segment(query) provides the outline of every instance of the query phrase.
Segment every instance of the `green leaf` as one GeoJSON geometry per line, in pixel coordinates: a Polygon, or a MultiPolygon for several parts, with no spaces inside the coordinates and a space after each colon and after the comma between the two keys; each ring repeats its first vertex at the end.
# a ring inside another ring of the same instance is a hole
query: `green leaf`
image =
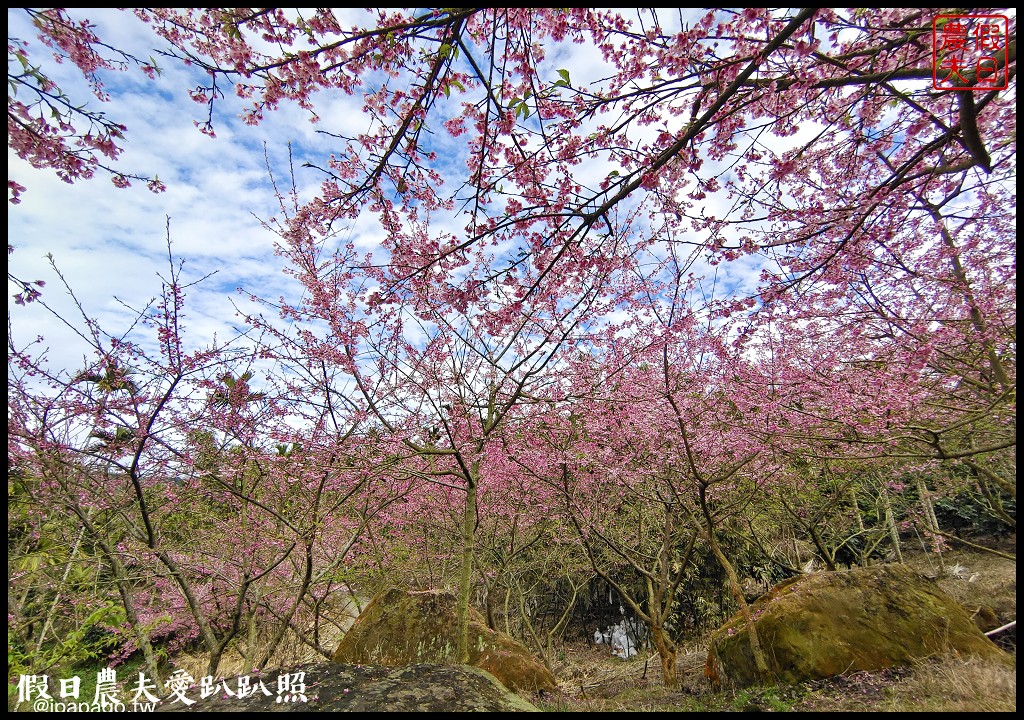
{"type": "Polygon", "coordinates": [[[570,78],[569,71],[565,69],[560,69],[557,72],[562,80],[564,80],[566,86],[570,84],[570,78]]]}

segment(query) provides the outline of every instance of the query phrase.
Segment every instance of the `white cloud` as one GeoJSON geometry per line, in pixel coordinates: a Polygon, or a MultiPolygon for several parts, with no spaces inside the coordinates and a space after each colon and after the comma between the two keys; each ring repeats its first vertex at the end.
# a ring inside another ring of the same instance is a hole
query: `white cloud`
{"type": "MultiPolygon", "coordinates": [[[[307,111],[286,102],[257,128],[244,125],[237,117],[246,104],[225,88],[226,97],[218,102],[215,140],[200,134],[192,123],[205,118],[206,108],[191,101],[185,92],[204,81],[201,72],[161,57],[162,77],[152,82],[135,69],[113,74],[107,86],[115,100],[104,108],[113,120],[128,125],[128,140],[117,166],[127,172],[158,175],[169,187],[164,194],[152,195],[141,185],[119,191],[103,176],[68,186],[50,172],[32,169],[9,150],[9,176],[28,187],[20,205],[10,207],[8,229],[15,252],[9,259],[10,270],[22,280],[47,280],[44,299],[62,314],[71,316],[75,307],[58,287],[44,257],[51,252],[88,312],[116,328],[126,322],[127,312],[112,296],[139,308],[160,291],[159,273],[166,275],[165,219],[170,216],[175,255],[186,260],[186,281],[217,271],[209,281],[189,291],[195,343],[230,335],[239,324],[232,303],[248,302],[234,292],[237,286],[273,301],[283,295],[296,302],[303,291],[282,272],[284,261],[273,253],[276,237],[256,220],[280,215],[264,164],[264,143],[280,188],[288,188],[288,144],[293,143],[298,186],[306,199],[315,193],[323,176],[317,171],[300,167],[307,160],[323,165],[328,154],[342,152],[342,141],[316,131],[322,129],[351,136],[367,131],[371,120],[361,112],[361,99],[325,91],[316,99],[322,125],[311,125],[307,111]]],[[[10,308],[13,332],[47,336],[55,365],[77,365],[84,350],[68,329],[33,304],[10,308]]],[[[593,44],[550,46],[540,77],[555,80],[559,69],[568,68],[574,87],[598,81],[611,75],[593,44]]],[[[130,12],[91,9],[87,13],[107,42],[148,59],[152,37],[130,12]]],[[[325,243],[325,251],[350,239],[359,251],[374,251],[378,262],[384,258],[382,230],[375,215],[365,213],[325,243]]],[[[432,141],[453,173],[464,172],[466,145],[462,140],[447,138],[437,124],[432,141]]],[[[73,96],[90,97],[72,66],[50,63],[46,71],[73,96]]],[[[570,171],[592,189],[613,169],[605,160],[588,159],[570,171]]],[[[729,268],[732,286],[750,292],[759,270],[750,258],[729,268]]],[[[464,215],[432,217],[431,231],[463,236],[464,215]]],[[[22,10],[8,10],[11,35],[27,38],[33,35],[22,10]]],[[[630,141],[641,145],[655,139],[656,127],[632,127],[630,141]]],[[[720,196],[710,195],[705,202],[707,211],[723,217],[728,210],[720,196]]],[[[50,53],[36,44],[33,60],[45,62],[50,53]]],[[[666,118],[670,131],[679,131],[684,118],[666,118]]],[[[453,95],[446,103],[454,114],[463,98],[453,95]]],[[[347,11],[342,24],[355,23],[359,18],[347,11]]],[[[513,252],[512,246],[491,248],[492,252],[513,252]]],[[[452,193],[460,188],[456,180],[447,186],[452,193]]],[[[713,170],[709,162],[701,172],[704,177],[713,170]]]]}
{"type": "MultiPolygon", "coordinates": [[[[61,288],[45,256],[50,253],[87,312],[116,335],[130,324],[131,314],[114,296],[139,309],[161,291],[158,273],[168,274],[165,221],[168,216],[175,255],[185,260],[186,282],[216,271],[216,276],[189,291],[191,341],[198,345],[229,336],[240,323],[231,302],[246,303],[234,290],[238,287],[274,299],[283,294],[297,298],[298,288],[282,272],[282,261],[273,254],[274,235],[261,228],[256,217],[270,217],[278,207],[268,180],[263,153],[264,141],[277,173],[287,168],[287,144],[297,137],[306,142],[316,138],[297,119],[297,109],[285,108],[257,129],[243,125],[236,117],[241,102],[229,95],[216,121],[217,139],[202,136],[192,123],[206,112],[183,93],[198,80],[181,66],[162,59],[163,77],[151,82],[135,70],[112,76],[107,88],[115,100],[105,106],[89,95],[71,67],[48,62],[45,71],[73,97],[91,98],[89,107],[105,110],[112,120],[128,125],[127,142],[116,166],[125,172],[158,175],[169,187],[166,193],[153,195],[140,183],[127,190],[116,189],[104,174],[69,186],[47,170],[36,170],[8,150],[8,175],[28,188],[19,205],[9,207],[8,232],[16,251],[9,258],[9,270],[22,281],[44,280],[44,301],[72,324],[81,322],[73,302],[61,288]]],[[[39,304],[9,305],[15,343],[44,335],[54,367],[77,367],[88,348],[39,304]]],[[[97,10],[88,12],[109,44],[148,58],[148,49],[139,46],[140,23],[127,13],[97,10]]],[[[20,11],[8,11],[11,36],[31,37],[20,11]]],[[[36,44],[33,62],[47,62],[50,54],[36,44]]],[[[9,297],[20,289],[9,282],[9,297]]]]}

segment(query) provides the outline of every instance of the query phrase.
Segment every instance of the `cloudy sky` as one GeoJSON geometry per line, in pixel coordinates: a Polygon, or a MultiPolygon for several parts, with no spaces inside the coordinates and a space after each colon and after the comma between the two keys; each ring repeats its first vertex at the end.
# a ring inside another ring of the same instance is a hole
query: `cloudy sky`
{"type": "MultiPolygon", "coordinates": [[[[287,183],[289,142],[292,146],[299,186],[307,200],[313,196],[321,178],[317,171],[300,167],[305,160],[319,162],[338,147],[316,129],[357,133],[367,130],[369,121],[349,98],[324,95],[317,101],[323,124],[311,125],[304,110],[286,104],[257,127],[246,126],[237,118],[242,106],[229,90],[217,108],[215,140],[200,134],[193,122],[205,118],[206,108],[191,101],[186,93],[203,79],[182,65],[161,59],[162,77],[152,82],[136,69],[103,76],[113,101],[103,106],[93,98],[91,104],[128,127],[125,151],[116,166],[126,172],[160,176],[168,191],[154,195],[140,183],[126,190],[115,188],[105,174],[69,186],[48,170],[35,170],[9,150],[9,178],[27,187],[19,205],[9,205],[10,271],[22,281],[45,280],[44,303],[74,324],[81,324],[75,305],[48,264],[50,255],[86,310],[113,334],[125,331],[139,308],[160,292],[160,274],[167,275],[167,217],[175,256],[185,262],[185,282],[216,273],[189,292],[186,323],[194,345],[206,345],[216,336],[224,340],[242,327],[234,305],[250,307],[238,288],[272,300],[285,296],[294,300],[301,291],[283,272],[283,262],[274,256],[274,237],[258,221],[280,214],[268,178],[267,158],[280,183],[287,183]]],[[[12,342],[18,348],[42,334],[54,367],[80,368],[88,347],[39,303],[17,306],[10,299],[19,288],[9,284],[9,310],[12,342]]],[[[152,36],[130,13],[93,9],[70,12],[76,20],[86,17],[97,25],[97,34],[110,45],[147,57],[154,51],[152,36]]],[[[53,64],[50,54],[37,43],[25,12],[9,8],[9,36],[31,41],[30,57],[73,98],[85,101],[92,98],[74,67],[53,64]]],[[[575,45],[570,54],[549,58],[554,66],[571,68],[574,84],[601,70],[594,49],[575,45]]],[[[359,247],[372,248],[380,231],[367,220],[342,230],[359,247]]],[[[461,164],[458,145],[451,144],[452,163],[461,164]]]]}
{"type": "MultiPolygon", "coordinates": [[[[205,108],[191,101],[186,92],[200,82],[185,67],[160,60],[163,76],[152,82],[136,70],[104,76],[113,100],[103,108],[113,120],[128,125],[126,148],[116,167],[125,171],[158,176],[167,185],[167,192],[153,195],[141,182],[128,189],[116,189],[105,174],[69,186],[48,170],[35,170],[8,150],[9,176],[28,188],[19,205],[9,205],[8,229],[15,252],[9,258],[9,270],[22,280],[45,280],[43,300],[62,315],[77,319],[74,307],[45,257],[50,254],[87,311],[113,332],[126,328],[133,315],[122,303],[139,309],[161,290],[159,274],[167,275],[167,217],[175,256],[185,262],[185,280],[194,280],[215,271],[215,275],[190,291],[188,300],[189,330],[200,344],[229,335],[239,324],[233,304],[246,302],[235,290],[241,287],[271,299],[295,293],[273,252],[274,235],[261,227],[258,218],[272,218],[277,208],[268,177],[264,148],[275,172],[287,174],[289,142],[298,154],[330,151],[299,108],[287,106],[269,115],[262,127],[247,127],[237,119],[241,104],[229,93],[216,120],[217,138],[204,137],[192,123],[204,118],[205,108]]],[[[12,333],[17,346],[44,333],[55,366],[78,367],[86,347],[39,305],[15,306],[9,299],[12,333]]],[[[150,56],[141,25],[130,13],[91,9],[86,16],[98,25],[98,35],[112,45],[150,56]]],[[[54,65],[36,42],[29,55],[71,96],[99,106],[71,67],[54,65]]],[[[9,9],[9,37],[35,39],[24,12],[9,9]]],[[[298,180],[311,192],[320,180],[312,170],[299,171],[298,180]]],[[[9,285],[9,297],[18,289],[9,285]]]]}

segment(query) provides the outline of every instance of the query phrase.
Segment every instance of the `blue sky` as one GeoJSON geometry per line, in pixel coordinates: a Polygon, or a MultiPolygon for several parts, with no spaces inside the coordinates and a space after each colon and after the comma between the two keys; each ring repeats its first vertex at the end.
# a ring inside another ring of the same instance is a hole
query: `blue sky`
{"type": "MultiPolygon", "coordinates": [[[[255,129],[238,120],[241,102],[228,93],[216,117],[217,138],[204,137],[192,123],[205,117],[206,108],[191,101],[185,93],[202,79],[168,60],[159,60],[164,75],[153,82],[136,70],[104,76],[113,101],[101,107],[72,68],[53,64],[44,48],[34,42],[31,56],[73,98],[85,100],[128,128],[124,151],[116,166],[124,171],[159,176],[169,189],[154,195],[141,182],[126,190],[116,189],[105,174],[69,186],[48,170],[35,170],[8,150],[8,176],[29,188],[18,205],[9,205],[8,230],[15,252],[9,258],[9,269],[22,280],[45,280],[44,301],[69,319],[77,313],[47,262],[49,252],[87,310],[113,331],[124,329],[132,314],[115,298],[139,308],[160,291],[159,273],[167,274],[166,223],[168,216],[175,255],[184,260],[186,281],[216,272],[214,276],[189,292],[187,324],[197,345],[211,341],[215,333],[222,339],[240,326],[232,303],[248,306],[238,287],[274,300],[283,295],[294,298],[299,290],[282,272],[283,262],[273,255],[274,235],[261,227],[257,218],[271,218],[277,209],[264,159],[264,143],[274,172],[287,184],[289,143],[293,144],[298,166],[304,157],[323,157],[330,149],[299,108],[286,105],[255,129]]],[[[10,297],[18,289],[9,285],[9,308],[15,343],[20,344],[41,333],[46,337],[53,365],[77,368],[87,348],[39,305],[15,306],[10,297]]],[[[90,9],[87,16],[99,26],[99,35],[111,44],[149,56],[150,48],[139,44],[142,26],[130,13],[90,9]]],[[[24,14],[18,10],[8,10],[10,37],[35,38],[24,14]]],[[[297,169],[299,184],[309,198],[321,180],[317,171],[297,169]]],[[[360,120],[359,113],[334,101],[323,108],[329,116],[360,120]]]]}
{"type": "MultiPolygon", "coordinates": [[[[186,323],[193,346],[226,339],[243,327],[234,307],[253,308],[237,287],[275,302],[281,295],[295,301],[303,291],[282,272],[285,263],[272,252],[275,238],[258,221],[280,214],[268,178],[264,149],[279,183],[288,184],[288,145],[292,144],[299,187],[305,200],[315,196],[321,173],[300,167],[305,160],[321,164],[330,153],[339,151],[338,141],[317,133],[317,129],[354,134],[368,129],[369,120],[351,98],[323,93],[316,101],[322,124],[311,125],[304,110],[287,103],[254,128],[237,119],[243,104],[228,90],[215,118],[216,139],[203,136],[193,123],[206,117],[206,108],[191,101],[186,94],[204,79],[168,59],[158,60],[164,74],[154,82],[135,69],[103,76],[114,101],[101,107],[114,120],[128,126],[125,151],[116,166],[124,171],[158,176],[169,188],[163,194],[151,194],[141,182],[126,190],[116,189],[105,174],[69,186],[48,170],[35,170],[8,150],[9,176],[28,188],[19,205],[9,205],[10,269],[20,280],[45,280],[43,301],[73,322],[78,314],[47,262],[50,253],[86,310],[111,332],[122,332],[134,316],[124,305],[140,309],[161,290],[158,273],[167,274],[166,225],[168,217],[175,256],[185,262],[185,282],[216,273],[189,292],[186,323]]],[[[9,309],[14,345],[21,346],[39,334],[45,337],[52,365],[70,369],[80,368],[88,347],[40,305],[15,306],[10,297],[18,288],[9,286],[9,309]]],[[[153,37],[131,14],[112,10],[70,11],[74,18],[87,17],[97,24],[100,37],[113,46],[147,57],[153,52],[153,37]]],[[[586,83],[605,74],[592,47],[571,46],[548,49],[552,77],[558,67],[568,68],[574,84],[586,83]]],[[[45,48],[34,42],[29,55],[72,97],[99,106],[73,68],[54,64],[45,48]]],[[[373,216],[368,215],[340,231],[359,248],[373,249],[381,238],[373,216]]],[[[748,261],[719,274],[720,287],[750,286],[758,269],[748,261]]],[[[9,9],[9,36],[35,40],[23,10],[9,9]]],[[[449,141],[444,148],[453,167],[463,164],[459,143],[449,141]]],[[[431,225],[440,231],[457,232],[455,218],[439,218],[431,225]]]]}

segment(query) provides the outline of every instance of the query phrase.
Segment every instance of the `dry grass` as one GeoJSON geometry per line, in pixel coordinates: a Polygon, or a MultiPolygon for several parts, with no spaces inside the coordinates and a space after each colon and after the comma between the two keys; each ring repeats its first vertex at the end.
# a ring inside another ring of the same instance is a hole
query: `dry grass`
{"type": "Polygon", "coordinates": [[[1016,711],[1016,669],[999,663],[955,657],[942,657],[923,662],[912,668],[897,668],[873,672],[863,672],[803,685],[804,696],[792,707],[793,711],[944,712],[989,712],[1016,711]]]}
{"type": "Polygon", "coordinates": [[[1016,710],[1016,668],[986,663],[973,659],[949,658],[944,660],[920,665],[908,679],[892,688],[890,710],[901,711],[962,712],[1012,712],[1016,710]]]}
{"type": "Polygon", "coordinates": [[[706,650],[696,644],[679,652],[677,669],[681,690],[675,691],[664,688],[660,660],[656,654],[641,655],[626,661],[611,656],[607,647],[595,647],[582,644],[566,644],[552,668],[559,681],[561,692],[557,697],[534,698],[544,708],[554,710],[590,712],[653,711],[693,709],[692,699],[704,683],[703,672],[706,650]]]}
{"type": "MultiPolygon", "coordinates": [[[[937,582],[941,589],[969,608],[988,606],[1000,617],[1010,619],[1016,618],[1016,583],[1015,562],[994,555],[958,549],[944,553],[943,563],[946,573],[939,575],[937,582]]],[[[907,562],[920,572],[927,573],[921,557],[907,562]]]]}
{"type": "Polygon", "coordinates": [[[703,678],[704,651],[696,646],[680,655],[679,668],[680,690],[669,690],[662,685],[658,659],[636,658],[626,661],[619,660],[598,649],[581,646],[567,649],[556,670],[562,692],[529,698],[546,711],[567,712],[761,711],[832,712],[884,712],[901,711],[952,712],[995,712],[1016,710],[1016,669],[996,663],[954,657],[936,658],[914,667],[855,673],[800,685],[712,691],[703,678]]]}

